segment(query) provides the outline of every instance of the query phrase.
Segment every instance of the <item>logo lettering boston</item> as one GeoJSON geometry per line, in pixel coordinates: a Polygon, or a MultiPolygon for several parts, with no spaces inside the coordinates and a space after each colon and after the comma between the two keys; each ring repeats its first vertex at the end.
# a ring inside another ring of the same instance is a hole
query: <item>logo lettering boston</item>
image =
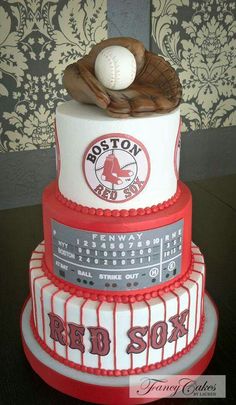
{"type": "Polygon", "coordinates": [[[84,154],[83,168],[85,177],[88,185],[93,192],[100,198],[112,202],[124,202],[133,198],[143,190],[147,183],[150,172],[150,162],[148,152],[142,143],[136,139],[128,135],[115,133],[100,137],[91,143],[84,154]]]}

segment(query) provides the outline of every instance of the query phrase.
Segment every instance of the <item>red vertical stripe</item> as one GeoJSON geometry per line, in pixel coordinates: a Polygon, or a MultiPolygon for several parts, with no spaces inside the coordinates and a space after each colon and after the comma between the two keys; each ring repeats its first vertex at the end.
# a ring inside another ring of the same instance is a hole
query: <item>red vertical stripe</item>
{"type": "MultiPolygon", "coordinates": [[[[164,298],[160,296],[159,297],[163,303],[164,309],[164,322],[167,322],[166,315],[166,311],[167,313],[166,308],[166,302],[164,298]]],[[[163,361],[164,357],[164,345],[162,349],[161,361],[163,361]]]]}
{"type": "Polygon", "coordinates": [[[31,267],[29,270],[31,274],[32,269],[33,270],[34,270],[38,269],[42,271],[42,266],[37,266],[39,267],[31,267]]]}
{"type": "MultiPolygon", "coordinates": [[[[175,297],[176,295],[177,301],[177,313],[179,316],[180,312],[180,304],[179,295],[173,291],[172,292],[175,297]]],[[[175,344],[174,355],[176,354],[177,350],[177,343],[178,339],[176,339],[175,344]]]]}
{"type": "Polygon", "coordinates": [[[190,278],[188,279],[193,282],[196,286],[197,287],[196,296],[196,301],[195,316],[195,321],[194,334],[196,337],[197,330],[197,326],[198,310],[198,306],[199,290],[199,286],[197,282],[197,281],[194,280],[190,278]]]}
{"type": "Polygon", "coordinates": [[[35,286],[35,282],[40,279],[45,278],[45,275],[40,275],[42,276],[37,276],[33,281],[33,298],[35,317],[35,325],[38,332],[38,321],[37,316],[38,318],[37,311],[36,294],[35,286]]]}
{"type": "MultiPolygon", "coordinates": [[[[131,316],[130,324],[130,328],[134,327],[133,326],[133,308],[132,303],[129,304],[130,308],[130,318],[131,316]]],[[[130,368],[133,369],[133,355],[134,354],[130,353],[130,368]]]]}
{"type": "Polygon", "coordinates": [[[32,260],[37,260],[35,259],[39,260],[43,258],[43,256],[44,252],[40,250],[37,250],[38,248],[37,249],[32,251],[32,255],[35,254],[38,256],[31,259],[32,260]]]}
{"type": "Polygon", "coordinates": [[[193,262],[196,263],[203,264],[204,266],[204,259],[203,261],[199,260],[198,262],[198,258],[201,258],[202,260],[203,257],[201,253],[200,252],[198,253],[194,253],[193,258],[193,262]]]}
{"type": "Polygon", "coordinates": [[[34,308],[32,308],[34,315],[34,319],[36,319],[36,314],[35,309],[36,305],[35,296],[33,289],[33,287],[32,274],[31,274],[33,270],[41,270],[41,267],[32,267],[31,269],[30,267],[29,274],[29,280],[30,292],[32,300],[32,307],[34,308]]]}
{"type": "MultiPolygon", "coordinates": [[[[83,308],[87,301],[87,300],[86,298],[80,308],[80,322],[82,326],[83,324],[83,308]]],[[[81,352],[81,365],[84,365],[84,353],[81,352]]]]}
{"type": "MultiPolygon", "coordinates": [[[[43,254],[40,254],[40,257],[35,258],[31,258],[30,262],[32,262],[39,261],[40,263],[40,269],[41,267],[42,262],[43,254]]],[[[37,254],[39,254],[38,251],[37,254]]]]}
{"type": "Polygon", "coordinates": [[[117,369],[117,365],[116,350],[116,310],[117,304],[115,301],[113,309],[113,333],[114,349],[114,367],[115,371],[117,369]]]}
{"type": "Polygon", "coordinates": [[[72,298],[74,297],[71,295],[69,295],[65,301],[64,306],[64,314],[65,330],[65,341],[66,339],[65,354],[67,360],[68,358],[68,335],[67,318],[67,307],[68,301],[72,298]]]}
{"type": "Polygon", "coordinates": [[[146,304],[148,309],[148,329],[147,340],[147,344],[146,361],[146,365],[150,364],[149,363],[149,357],[150,341],[150,332],[151,324],[150,326],[151,318],[151,310],[150,305],[148,301],[145,301],[146,304]]]}
{"type": "Polygon", "coordinates": [[[202,300],[202,316],[204,313],[204,300],[205,288],[206,278],[206,274],[205,270],[206,272],[205,263],[204,265],[204,272],[203,281],[203,285],[202,300]]]}
{"type": "Polygon", "coordinates": [[[187,308],[189,312],[188,311],[188,316],[187,325],[188,333],[186,335],[186,346],[188,345],[189,339],[189,331],[190,315],[190,303],[191,301],[189,289],[186,286],[182,285],[182,289],[183,288],[187,291],[188,297],[188,308],[187,308]]]}
{"type": "Polygon", "coordinates": [[[43,340],[46,344],[45,328],[45,320],[44,305],[44,301],[43,296],[44,290],[49,286],[53,284],[50,282],[48,283],[42,287],[41,292],[40,298],[41,304],[42,317],[43,331],[43,340]]]}
{"type": "Polygon", "coordinates": [[[204,312],[204,301],[205,285],[205,266],[202,262],[202,264],[204,267],[204,273],[201,272],[201,271],[194,269],[193,268],[193,272],[200,274],[202,278],[202,289],[201,306],[201,312],[200,317],[204,312]]]}
{"type": "MultiPolygon", "coordinates": [[[[58,289],[52,294],[51,299],[51,312],[54,313],[54,298],[56,294],[60,292],[60,290],[58,289]]],[[[53,341],[53,348],[56,353],[56,343],[54,339],[53,341]]]]}
{"type": "MultiPolygon", "coordinates": [[[[102,304],[102,302],[100,302],[96,309],[97,322],[97,326],[100,327],[100,319],[99,314],[100,308],[102,304]]],[[[98,355],[98,368],[101,369],[101,357],[102,356],[98,355]]]]}

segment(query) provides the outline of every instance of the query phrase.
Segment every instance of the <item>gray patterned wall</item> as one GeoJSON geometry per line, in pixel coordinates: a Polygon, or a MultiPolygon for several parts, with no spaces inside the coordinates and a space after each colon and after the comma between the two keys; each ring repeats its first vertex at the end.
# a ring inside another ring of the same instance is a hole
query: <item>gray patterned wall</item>
{"type": "Polygon", "coordinates": [[[236,4],[234,0],[152,0],[152,50],[164,56],[178,72],[183,88],[183,101],[181,105],[181,112],[183,123],[182,131],[192,130],[225,127],[236,125],[236,68],[235,64],[236,52],[235,36],[236,32],[235,11],[236,4]]]}
{"type": "Polygon", "coordinates": [[[107,4],[106,0],[89,0],[85,1],[71,0],[62,0],[58,1],[52,0],[30,0],[12,1],[1,1],[0,10],[0,33],[1,37],[0,54],[0,63],[1,81],[0,90],[1,100],[0,111],[3,118],[0,130],[0,152],[15,152],[51,148],[54,144],[54,119],[56,106],[68,98],[66,90],[62,87],[62,74],[67,65],[75,61],[87,53],[95,43],[99,42],[107,37],[107,22],[106,18],[107,4]]]}

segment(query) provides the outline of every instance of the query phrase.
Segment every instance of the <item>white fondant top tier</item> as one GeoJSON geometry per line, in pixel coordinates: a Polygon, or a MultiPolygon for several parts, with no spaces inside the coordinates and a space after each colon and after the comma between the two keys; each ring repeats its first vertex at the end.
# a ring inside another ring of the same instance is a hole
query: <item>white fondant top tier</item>
{"type": "Polygon", "coordinates": [[[177,188],[178,168],[178,133],[180,117],[180,112],[179,108],[167,114],[154,114],[148,117],[118,119],[107,116],[104,111],[94,106],[81,104],[75,101],[70,101],[60,104],[56,110],[58,183],[60,192],[67,198],[79,204],[90,207],[106,209],[119,209],[142,208],[158,204],[172,197],[175,193],[177,188]]]}

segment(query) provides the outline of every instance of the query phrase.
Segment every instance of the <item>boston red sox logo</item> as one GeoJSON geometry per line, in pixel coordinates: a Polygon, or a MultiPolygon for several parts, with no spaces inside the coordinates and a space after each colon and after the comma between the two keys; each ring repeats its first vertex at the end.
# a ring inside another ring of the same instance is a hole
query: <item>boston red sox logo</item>
{"type": "Polygon", "coordinates": [[[113,133],[95,139],[89,146],[84,154],[83,167],[84,173],[87,183],[90,188],[99,198],[113,202],[124,202],[133,198],[143,190],[148,180],[150,172],[150,164],[148,152],[143,144],[136,139],[128,135],[117,133],[113,133]]]}

